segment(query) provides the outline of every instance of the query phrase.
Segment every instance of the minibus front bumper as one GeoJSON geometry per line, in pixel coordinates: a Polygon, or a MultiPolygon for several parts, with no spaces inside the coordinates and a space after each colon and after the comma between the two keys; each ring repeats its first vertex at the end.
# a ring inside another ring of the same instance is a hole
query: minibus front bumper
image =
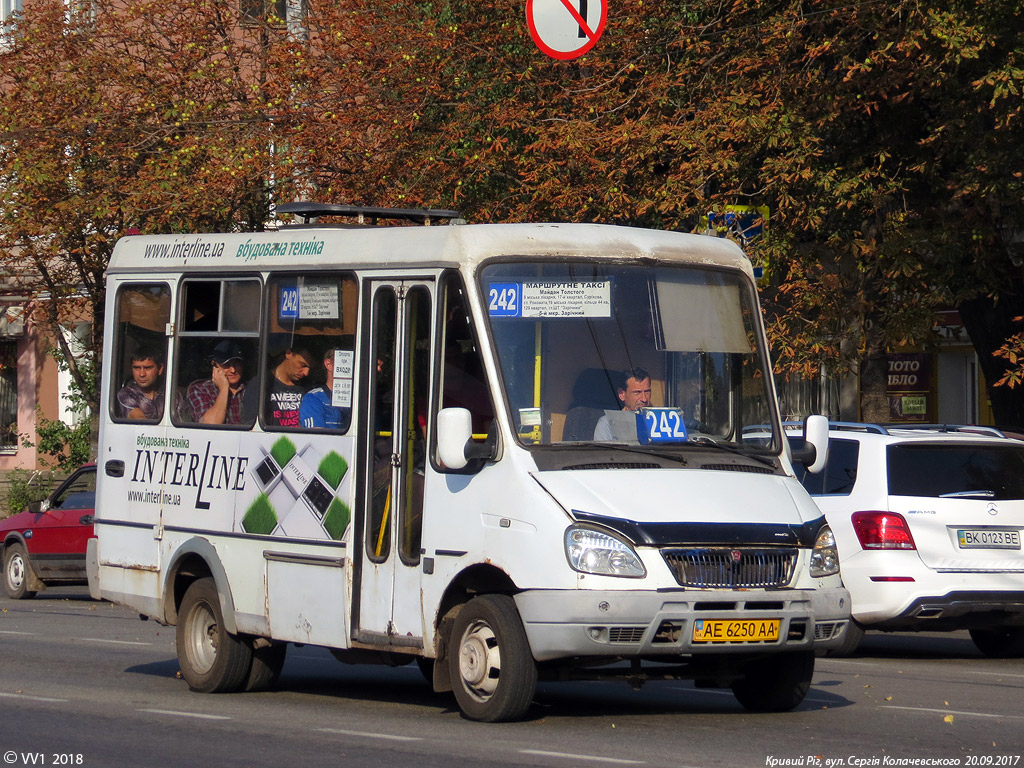
{"type": "Polygon", "coordinates": [[[546,661],[576,656],[663,656],[667,659],[684,655],[743,653],[766,651],[824,650],[840,645],[850,616],[850,595],[844,587],[813,590],[745,590],[740,593],[709,590],[630,591],[566,590],[528,590],[514,596],[535,660],[546,661]],[[716,638],[701,640],[708,621],[726,629],[716,638]],[[757,638],[759,630],[764,630],[769,639],[757,638]]]}

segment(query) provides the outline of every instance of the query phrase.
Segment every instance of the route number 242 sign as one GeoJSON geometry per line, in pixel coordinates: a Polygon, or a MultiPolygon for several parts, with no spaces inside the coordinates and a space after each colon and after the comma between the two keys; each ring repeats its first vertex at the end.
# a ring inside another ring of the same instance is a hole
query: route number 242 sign
{"type": "Polygon", "coordinates": [[[527,0],[526,10],[527,20],[531,36],[542,52],[556,59],[569,60],[582,56],[596,44],[604,30],[606,19],[606,0],[527,0]]]}

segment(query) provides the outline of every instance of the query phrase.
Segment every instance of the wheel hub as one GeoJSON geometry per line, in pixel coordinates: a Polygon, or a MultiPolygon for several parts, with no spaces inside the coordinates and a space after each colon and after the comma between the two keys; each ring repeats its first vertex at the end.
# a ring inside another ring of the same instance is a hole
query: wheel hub
{"type": "Polygon", "coordinates": [[[24,579],[24,563],[21,557],[16,555],[10,559],[8,566],[8,580],[12,588],[16,589],[20,587],[24,579]]]}
{"type": "Polygon", "coordinates": [[[460,669],[463,679],[472,686],[478,686],[485,678],[487,671],[487,649],[480,637],[472,636],[466,638],[460,650],[460,669]]]}
{"type": "Polygon", "coordinates": [[[218,627],[215,616],[210,608],[204,605],[198,605],[190,619],[189,631],[190,641],[187,650],[194,667],[201,672],[205,673],[211,669],[215,663],[217,651],[216,642],[218,627]]]}

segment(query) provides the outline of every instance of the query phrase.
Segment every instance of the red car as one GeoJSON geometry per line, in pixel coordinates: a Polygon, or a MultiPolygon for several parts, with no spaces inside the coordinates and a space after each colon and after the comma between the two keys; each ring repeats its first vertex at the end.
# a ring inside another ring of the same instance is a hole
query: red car
{"type": "Polygon", "coordinates": [[[30,598],[50,584],[87,584],[85,557],[88,538],[92,538],[95,502],[96,468],[93,463],[81,467],[65,481],[45,501],[32,503],[27,510],[0,521],[0,551],[2,555],[4,588],[7,596],[13,599],[30,598]]]}

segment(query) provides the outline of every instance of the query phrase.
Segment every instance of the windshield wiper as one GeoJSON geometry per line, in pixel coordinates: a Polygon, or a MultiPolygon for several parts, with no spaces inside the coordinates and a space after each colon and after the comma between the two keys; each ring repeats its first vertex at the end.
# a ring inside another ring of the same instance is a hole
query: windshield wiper
{"type": "Polygon", "coordinates": [[[720,442],[708,437],[698,436],[700,437],[692,437],[686,445],[708,446],[748,458],[759,462],[774,469],[776,466],[774,461],[764,456],[757,455],[750,452],[749,448],[743,448],[731,443],[720,442]]]}
{"type": "Polygon", "coordinates": [[[617,443],[589,443],[588,446],[594,449],[606,449],[633,453],[648,456],[652,456],[673,461],[685,466],[687,462],[686,458],[677,454],[670,453],[653,450],[643,447],[617,443]]]}
{"type": "Polygon", "coordinates": [[[991,490],[982,490],[977,490],[959,491],[940,494],[939,498],[969,498],[973,497],[992,498],[996,496],[995,492],[991,490]]]}

